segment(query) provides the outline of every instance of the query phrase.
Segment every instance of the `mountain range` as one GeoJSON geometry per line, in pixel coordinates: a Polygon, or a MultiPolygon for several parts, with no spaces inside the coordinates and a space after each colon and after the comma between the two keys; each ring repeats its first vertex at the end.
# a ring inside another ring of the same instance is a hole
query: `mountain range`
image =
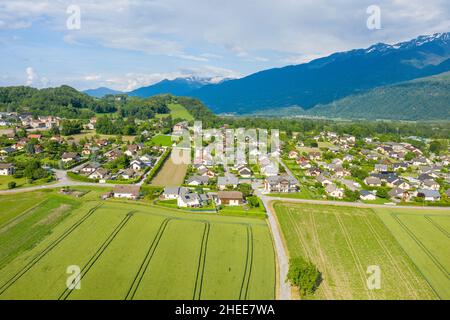
{"type": "Polygon", "coordinates": [[[442,91],[448,83],[448,77],[444,76],[439,82],[434,78],[413,82],[409,81],[421,78],[425,78],[450,71],[450,33],[440,33],[432,35],[419,37],[410,41],[393,44],[378,43],[365,49],[359,49],[337,53],[306,63],[261,71],[243,78],[212,83],[204,79],[193,78],[168,80],[130,92],[129,95],[145,97],[163,93],[195,97],[202,101],[216,113],[253,114],[295,107],[307,114],[343,117],[353,116],[364,117],[367,112],[366,101],[371,101],[371,117],[377,117],[377,112],[382,115],[388,98],[403,106],[402,113],[397,119],[421,118],[420,113],[410,118],[406,109],[414,108],[422,113],[427,113],[426,107],[436,108],[437,103],[448,110],[450,101],[442,91]],[[419,101],[423,103],[420,108],[406,105],[402,99],[407,96],[410,102],[419,101]],[[415,101],[414,95],[422,96],[415,101]]]}
{"type": "Polygon", "coordinates": [[[109,94],[118,94],[125,93],[131,96],[145,98],[162,94],[171,94],[177,96],[185,96],[198,89],[206,85],[216,83],[216,82],[213,78],[190,77],[180,78],[182,77],[171,80],[165,79],[155,84],[139,88],[129,92],[121,92],[102,87],[97,89],[93,89],[82,91],[91,96],[99,98],[109,94]]]}

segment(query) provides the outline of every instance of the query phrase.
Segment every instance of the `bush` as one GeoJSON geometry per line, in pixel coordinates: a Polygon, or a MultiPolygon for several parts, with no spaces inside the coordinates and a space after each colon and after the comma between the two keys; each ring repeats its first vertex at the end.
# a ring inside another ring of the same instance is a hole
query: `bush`
{"type": "Polygon", "coordinates": [[[299,291],[302,296],[314,294],[320,283],[322,279],[321,274],[318,270],[314,264],[299,257],[290,259],[289,265],[289,270],[287,278],[294,286],[298,287],[299,291]]]}
{"type": "Polygon", "coordinates": [[[15,181],[10,181],[8,184],[8,189],[12,189],[16,188],[17,185],[15,181]]]}

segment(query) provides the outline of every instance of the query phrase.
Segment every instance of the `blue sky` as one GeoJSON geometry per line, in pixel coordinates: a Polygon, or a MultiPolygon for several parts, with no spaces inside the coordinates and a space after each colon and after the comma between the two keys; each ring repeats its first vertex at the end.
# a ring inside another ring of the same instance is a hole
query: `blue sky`
{"type": "Polygon", "coordinates": [[[244,1],[190,0],[104,0],[100,1],[74,0],[69,1],[61,0],[1,0],[0,5],[0,86],[13,85],[31,85],[37,87],[55,86],[66,84],[82,89],[104,86],[120,90],[130,90],[157,82],[166,78],[171,79],[182,76],[211,77],[218,81],[224,78],[240,77],[265,69],[300,63],[338,51],[367,47],[378,42],[394,43],[410,39],[419,35],[450,31],[450,7],[447,0],[381,0],[377,1],[353,0],[248,0],[244,1]],[[381,30],[369,30],[365,24],[369,15],[366,10],[372,4],[379,6],[381,13],[381,30]],[[66,8],[71,5],[77,5],[81,13],[81,29],[69,30],[66,25],[69,15],[66,8]]]}

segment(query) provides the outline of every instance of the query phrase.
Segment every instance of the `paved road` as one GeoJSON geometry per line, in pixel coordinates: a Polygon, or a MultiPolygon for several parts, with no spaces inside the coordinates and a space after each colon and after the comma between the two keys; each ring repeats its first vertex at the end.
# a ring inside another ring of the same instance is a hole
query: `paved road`
{"type": "Polygon", "coordinates": [[[264,196],[272,201],[281,201],[298,203],[311,204],[315,204],[330,205],[351,207],[370,208],[386,208],[407,209],[411,209],[433,211],[449,211],[450,209],[449,207],[442,207],[420,206],[406,206],[374,204],[370,204],[355,202],[334,201],[324,200],[314,200],[300,199],[290,198],[274,197],[264,196]]]}
{"type": "Polygon", "coordinates": [[[59,188],[66,186],[90,186],[99,187],[103,186],[112,187],[116,186],[116,184],[109,184],[91,183],[72,180],[68,177],[66,171],[60,170],[52,170],[55,174],[57,182],[49,184],[24,188],[20,188],[9,190],[0,191],[0,195],[15,194],[23,192],[27,192],[46,189],[59,188]]]}
{"type": "Polygon", "coordinates": [[[281,232],[279,228],[275,214],[272,210],[270,204],[272,199],[262,194],[260,190],[256,190],[256,194],[260,197],[266,209],[268,216],[268,220],[271,231],[273,236],[277,260],[278,268],[278,278],[279,286],[277,295],[277,299],[282,300],[291,300],[291,287],[289,283],[285,281],[287,277],[289,266],[289,258],[283,243],[281,232]]]}

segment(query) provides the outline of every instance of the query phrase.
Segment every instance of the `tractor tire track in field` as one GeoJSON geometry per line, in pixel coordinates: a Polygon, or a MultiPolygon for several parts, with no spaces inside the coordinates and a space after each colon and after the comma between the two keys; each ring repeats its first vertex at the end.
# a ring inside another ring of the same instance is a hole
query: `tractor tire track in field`
{"type": "Polygon", "coordinates": [[[168,223],[174,219],[170,218],[166,218],[161,224],[157,232],[141,265],[131,285],[125,298],[125,300],[133,300],[134,297],[147,270],[149,265],[162,237],[163,233],[164,233],[168,223]]]}
{"type": "Polygon", "coordinates": [[[449,278],[449,273],[441,263],[417,237],[400,219],[397,214],[391,214],[391,215],[396,221],[411,238],[428,256],[447,278],[449,278]]]}
{"type": "Polygon", "coordinates": [[[55,240],[45,249],[36,256],[28,263],[18,272],[4,284],[0,288],[0,295],[1,295],[18,280],[45,256],[61,242],[75,230],[84,222],[90,217],[92,216],[94,212],[98,210],[103,204],[100,204],[90,209],[86,215],[81,218],[61,235],[55,240]]]}
{"type": "Polygon", "coordinates": [[[424,215],[424,218],[429,222],[441,232],[448,238],[450,238],[450,233],[446,230],[440,225],[438,223],[428,216],[424,215]]]}
{"type": "MultiPolygon", "coordinates": [[[[315,213],[313,212],[309,212],[309,214],[312,226],[312,237],[314,245],[316,249],[319,260],[318,267],[324,271],[322,272],[328,271],[327,269],[327,265],[325,257],[322,250],[318,234],[317,225],[314,217],[315,213]]],[[[332,291],[329,286],[328,281],[327,283],[326,278],[324,278],[322,282],[323,286],[323,292],[325,296],[326,299],[332,299],[333,295],[332,291]]],[[[336,274],[335,275],[335,279],[337,280],[338,278],[336,274]]]]}
{"type": "Polygon", "coordinates": [[[351,241],[351,238],[343,222],[339,216],[339,214],[334,213],[344,237],[354,261],[355,261],[357,269],[361,279],[363,287],[367,293],[369,297],[373,300],[374,298],[373,293],[367,288],[366,283],[365,272],[362,266],[362,264],[353,245],[351,241]]]}
{"type": "MultiPolygon", "coordinates": [[[[408,292],[412,293],[415,299],[419,298],[415,290],[410,283],[402,271],[398,264],[396,260],[393,256],[390,251],[383,242],[382,238],[380,236],[372,224],[367,216],[364,216],[364,220],[369,229],[380,247],[385,254],[389,259],[394,267],[398,275],[406,286],[408,290],[408,292]]],[[[411,272],[415,280],[420,283],[417,278],[415,274],[411,272]]],[[[410,272],[409,266],[408,269],[410,272]]]]}
{"type": "Polygon", "coordinates": [[[205,226],[202,238],[201,248],[199,256],[199,260],[198,265],[196,279],[193,296],[193,300],[200,300],[202,291],[204,274],[205,267],[206,263],[207,249],[208,242],[210,230],[210,222],[206,221],[204,223],[205,226]]]}
{"type": "Polygon", "coordinates": [[[13,225],[13,226],[22,219],[28,215],[34,210],[45,202],[49,200],[48,199],[44,199],[44,200],[29,208],[16,217],[8,221],[3,225],[0,228],[0,233],[2,233],[10,229],[11,225],[13,225]]]}
{"type": "MultiPolygon", "coordinates": [[[[74,287],[82,280],[92,267],[97,261],[112,242],[129,221],[132,217],[136,211],[131,211],[123,218],[113,231],[102,244],[99,248],[89,260],[85,266],[81,270],[81,272],[77,282],[73,283],[74,287]]],[[[65,300],[69,297],[73,290],[66,288],[57,300],[65,300]]]]}
{"type": "Polygon", "coordinates": [[[245,269],[243,279],[241,285],[239,297],[239,300],[243,300],[247,299],[248,291],[251,275],[253,263],[253,233],[251,225],[247,225],[246,232],[247,230],[247,253],[246,258],[245,269]]]}
{"type": "Polygon", "coordinates": [[[291,208],[287,208],[288,212],[287,214],[289,221],[294,227],[295,231],[299,238],[300,243],[306,256],[306,258],[312,261],[312,253],[310,252],[306,241],[303,237],[303,235],[297,223],[296,222],[294,217],[292,217],[291,208]]]}

